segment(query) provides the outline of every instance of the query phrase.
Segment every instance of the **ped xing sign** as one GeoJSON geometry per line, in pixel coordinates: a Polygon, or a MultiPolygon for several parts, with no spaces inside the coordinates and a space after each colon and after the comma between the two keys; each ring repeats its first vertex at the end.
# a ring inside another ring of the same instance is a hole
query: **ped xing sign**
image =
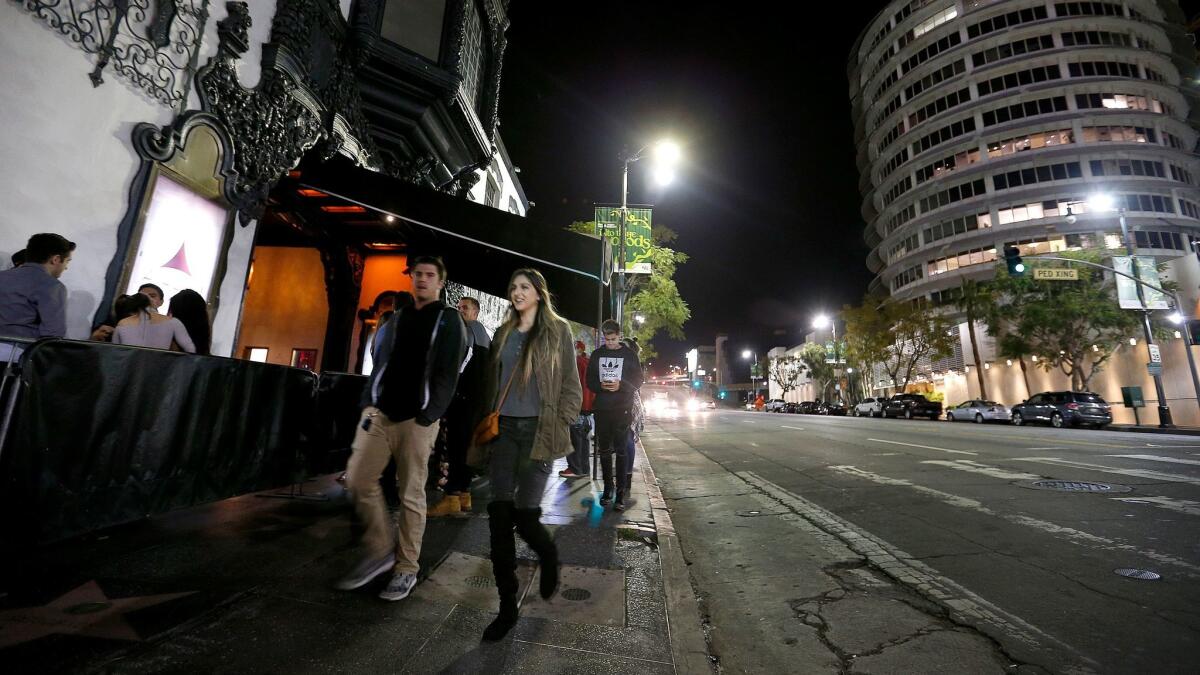
{"type": "Polygon", "coordinates": [[[1079,274],[1077,269],[1061,268],[1035,268],[1033,271],[1033,279],[1038,280],[1063,281],[1068,280],[1074,281],[1079,279],[1079,274]]]}
{"type": "MultiPolygon", "coordinates": [[[[1116,275],[1119,305],[1122,309],[1142,309],[1165,310],[1170,307],[1165,295],[1153,289],[1143,285],[1141,289],[1145,301],[1145,307],[1139,302],[1137,282],[1125,275],[1134,275],[1130,256],[1113,256],[1113,269],[1122,274],[1116,275]]],[[[1149,256],[1133,256],[1136,261],[1137,277],[1146,283],[1156,286],[1162,286],[1154,258],[1149,256]]]]}
{"type": "MultiPolygon", "coordinates": [[[[652,212],[651,207],[630,207],[627,212],[625,246],[626,254],[625,273],[651,274],[652,212]]],[[[610,240],[615,250],[619,250],[618,238],[620,227],[621,207],[617,206],[595,206],[595,220],[598,232],[610,240]]]]}

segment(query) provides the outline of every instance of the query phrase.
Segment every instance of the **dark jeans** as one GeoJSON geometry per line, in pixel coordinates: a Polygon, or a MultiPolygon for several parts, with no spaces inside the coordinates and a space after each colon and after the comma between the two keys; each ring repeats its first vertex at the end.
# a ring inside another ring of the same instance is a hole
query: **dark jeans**
{"type": "Polygon", "coordinates": [[[493,501],[512,501],[519,509],[531,509],[539,507],[551,472],[552,462],[532,460],[530,456],[533,447],[538,421],[537,417],[513,417],[501,416],[499,422],[499,436],[490,444],[491,452],[489,467],[493,501]]]}
{"type": "Polygon", "coordinates": [[[624,466],[624,471],[625,475],[632,475],[634,468],[634,462],[636,450],[636,445],[633,431],[629,429],[624,466]]]}
{"type": "Polygon", "coordinates": [[[596,428],[596,450],[601,456],[616,454],[616,462],[615,471],[619,475],[624,472],[627,460],[629,435],[631,420],[631,413],[627,410],[596,410],[595,414],[596,428]]]}
{"type": "Polygon", "coordinates": [[[574,450],[567,458],[568,469],[578,475],[588,475],[590,471],[590,442],[589,435],[591,431],[591,426],[588,419],[589,415],[581,415],[570,427],[571,440],[574,450]]]}
{"type": "Polygon", "coordinates": [[[473,476],[470,468],[467,464],[467,454],[473,431],[465,410],[459,411],[451,409],[452,413],[459,413],[452,416],[448,414],[445,423],[447,427],[446,448],[448,467],[447,481],[444,490],[447,494],[457,494],[469,491],[473,476]]]}

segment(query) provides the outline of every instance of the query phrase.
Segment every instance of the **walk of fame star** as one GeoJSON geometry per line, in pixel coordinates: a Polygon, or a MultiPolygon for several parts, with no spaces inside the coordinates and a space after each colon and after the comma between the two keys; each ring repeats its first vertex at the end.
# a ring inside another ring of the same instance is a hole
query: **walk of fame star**
{"type": "Polygon", "coordinates": [[[52,634],[64,634],[97,637],[118,640],[138,641],[142,640],[134,628],[125,621],[124,614],[189,595],[195,592],[174,593],[124,598],[109,598],[95,581],[90,581],[43,606],[4,610],[0,610],[0,649],[30,641],[52,634]]]}

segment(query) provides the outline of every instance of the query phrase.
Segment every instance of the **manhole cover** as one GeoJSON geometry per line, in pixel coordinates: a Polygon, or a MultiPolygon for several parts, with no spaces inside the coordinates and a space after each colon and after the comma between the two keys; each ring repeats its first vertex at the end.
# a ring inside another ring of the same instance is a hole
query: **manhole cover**
{"type": "Polygon", "coordinates": [[[585,589],[579,588],[570,588],[561,592],[561,596],[567,600],[576,601],[581,601],[586,600],[591,597],[591,592],[585,589]]]}
{"type": "Polygon", "coordinates": [[[483,576],[470,576],[465,579],[466,586],[473,588],[487,588],[493,585],[493,581],[491,577],[483,576]]]}
{"type": "Polygon", "coordinates": [[[1130,492],[1132,488],[1124,485],[1090,482],[1059,480],[1039,480],[1025,485],[1035,489],[1072,492],[1103,493],[1119,493],[1130,492]]]}
{"type": "Polygon", "coordinates": [[[1113,571],[1119,575],[1140,580],[1157,580],[1161,579],[1161,575],[1152,571],[1129,568],[1119,568],[1113,571]]]}

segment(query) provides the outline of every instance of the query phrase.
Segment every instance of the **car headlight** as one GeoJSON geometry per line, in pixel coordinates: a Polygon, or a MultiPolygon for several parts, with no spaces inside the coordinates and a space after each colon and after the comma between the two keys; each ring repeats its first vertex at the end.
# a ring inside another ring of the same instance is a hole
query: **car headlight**
{"type": "Polygon", "coordinates": [[[695,411],[701,409],[701,404],[699,400],[695,399],[689,399],[687,403],[687,409],[690,411],[695,411]]]}

